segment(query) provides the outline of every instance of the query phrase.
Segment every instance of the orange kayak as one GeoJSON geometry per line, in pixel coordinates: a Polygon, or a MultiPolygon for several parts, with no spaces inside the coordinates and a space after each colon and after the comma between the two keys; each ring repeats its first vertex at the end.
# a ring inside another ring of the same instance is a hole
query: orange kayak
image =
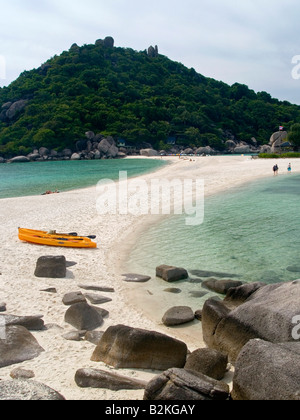
{"type": "Polygon", "coordinates": [[[19,228],[19,239],[26,242],[39,245],[58,247],[79,248],[97,248],[97,244],[90,239],[86,237],[82,237],[56,233],[50,233],[43,231],[34,230],[19,228]]]}

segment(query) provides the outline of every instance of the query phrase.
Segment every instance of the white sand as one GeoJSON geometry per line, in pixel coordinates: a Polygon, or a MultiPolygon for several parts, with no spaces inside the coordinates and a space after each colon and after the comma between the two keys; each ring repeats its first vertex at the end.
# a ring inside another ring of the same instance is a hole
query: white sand
{"type": "MultiPolygon", "coordinates": [[[[90,188],[56,195],[6,199],[0,200],[0,219],[2,230],[0,265],[0,302],[7,302],[7,313],[21,316],[43,314],[45,324],[56,324],[47,331],[33,333],[45,351],[40,357],[17,366],[34,371],[36,380],[45,384],[62,393],[66,399],[134,400],[143,399],[143,391],[127,391],[113,392],[104,390],[82,389],[78,388],[74,381],[75,372],[81,368],[111,369],[103,364],[89,361],[95,346],[87,342],[71,342],[63,339],[61,335],[74,329],[64,322],[64,315],[67,309],[62,302],[64,294],[79,290],[78,284],[101,285],[115,288],[115,294],[107,294],[114,301],[101,306],[110,311],[110,317],[106,319],[102,331],[110,326],[119,324],[159,331],[184,340],[191,351],[204,346],[199,322],[188,328],[169,329],[134,307],[134,301],[128,297],[135,286],[126,284],[122,281],[119,270],[123,266],[126,253],[136,237],[150,223],[154,223],[156,219],[151,216],[113,215],[102,216],[97,213],[96,202],[98,195],[96,188],[90,188]],[[37,229],[55,229],[62,232],[71,232],[76,231],[81,234],[97,234],[98,250],[84,250],[48,248],[23,243],[18,240],[17,227],[37,229]],[[60,280],[38,279],[33,275],[37,259],[44,255],[65,255],[68,261],[73,261],[78,264],[69,269],[67,279],[60,280]],[[39,291],[54,286],[59,293],[53,295],[39,291]]],[[[153,178],[205,179],[206,195],[223,191],[257,178],[272,176],[273,160],[252,160],[247,157],[218,157],[196,158],[192,162],[175,158],[166,158],[173,164],[142,178],[148,181],[153,178]]],[[[292,162],[294,172],[300,172],[300,160],[278,161],[281,174],[287,176],[287,163],[292,162]]],[[[138,372],[131,370],[121,370],[121,374],[148,380],[152,378],[155,372],[138,372]]],[[[0,380],[9,379],[10,373],[16,366],[0,369],[0,380]]]]}

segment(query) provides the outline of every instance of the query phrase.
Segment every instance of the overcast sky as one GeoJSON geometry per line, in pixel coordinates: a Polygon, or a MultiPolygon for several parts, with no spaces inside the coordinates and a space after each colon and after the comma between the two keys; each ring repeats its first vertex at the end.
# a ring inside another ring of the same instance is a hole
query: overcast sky
{"type": "Polygon", "coordinates": [[[193,67],[201,74],[232,84],[237,82],[246,84],[256,91],[267,91],[277,98],[300,104],[300,79],[292,78],[293,57],[300,54],[299,30],[300,0],[150,0],[0,0],[0,86],[8,85],[12,81],[24,70],[30,70],[38,67],[49,58],[66,50],[75,42],[79,45],[94,43],[98,39],[113,36],[116,46],[133,48],[138,51],[144,50],[151,45],[158,45],[160,53],[189,67],[193,67]]]}

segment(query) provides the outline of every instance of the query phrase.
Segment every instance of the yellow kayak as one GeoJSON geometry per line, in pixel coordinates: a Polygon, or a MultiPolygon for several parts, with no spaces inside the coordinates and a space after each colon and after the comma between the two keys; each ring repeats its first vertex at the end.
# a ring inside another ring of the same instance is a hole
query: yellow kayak
{"type": "Polygon", "coordinates": [[[19,240],[34,244],[49,246],[57,247],[80,248],[97,248],[97,244],[87,237],[74,236],[66,234],[50,233],[43,231],[34,230],[19,228],[19,240]]]}

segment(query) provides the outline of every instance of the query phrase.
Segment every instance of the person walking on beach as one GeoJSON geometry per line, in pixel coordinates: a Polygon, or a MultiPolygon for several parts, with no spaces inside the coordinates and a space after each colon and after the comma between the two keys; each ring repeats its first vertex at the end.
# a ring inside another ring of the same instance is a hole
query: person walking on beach
{"type": "Polygon", "coordinates": [[[274,176],[278,175],[279,169],[278,165],[276,164],[273,168],[274,176]]]}
{"type": "Polygon", "coordinates": [[[291,162],[288,167],[288,172],[291,173],[292,171],[292,167],[291,162]]]}

